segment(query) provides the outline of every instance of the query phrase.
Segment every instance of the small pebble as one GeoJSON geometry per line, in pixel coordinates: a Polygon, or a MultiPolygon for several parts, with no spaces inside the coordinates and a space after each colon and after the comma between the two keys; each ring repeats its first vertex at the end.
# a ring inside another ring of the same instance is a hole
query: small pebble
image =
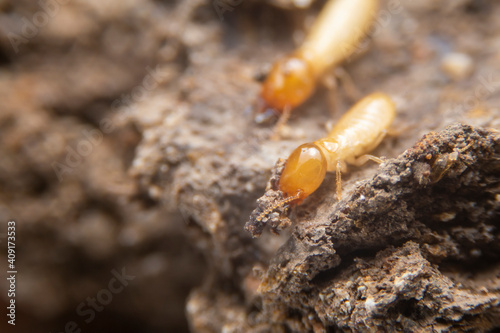
{"type": "Polygon", "coordinates": [[[462,53],[449,53],[444,56],[441,62],[441,68],[451,79],[455,80],[459,80],[463,79],[467,77],[473,72],[474,66],[472,58],[466,54],[462,53]]]}

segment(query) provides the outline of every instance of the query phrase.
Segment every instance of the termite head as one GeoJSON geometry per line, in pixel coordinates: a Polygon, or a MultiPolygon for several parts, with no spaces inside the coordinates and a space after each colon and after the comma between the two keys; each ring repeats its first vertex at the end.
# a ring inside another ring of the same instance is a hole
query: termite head
{"type": "Polygon", "coordinates": [[[299,204],[319,187],[323,181],[327,170],[327,161],[321,148],[317,145],[313,143],[307,143],[300,146],[294,150],[286,162],[285,167],[281,175],[279,183],[279,189],[285,193],[287,197],[297,198],[292,202],[299,204]]]}
{"type": "Polygon", "coordinates": [[[321,148],[317,145],[313,143],[306,143],[295,149],[285,163],[284,169],[282,166],[283,162],[277,164],[281,170],[275,176],[280,177],[277,182],[271,181],[265,195],[257,200],[258,206],[252,213],[245,227],[254,237],[259,237],[265,226],[268,225],[271,231],[276,234],[281,230],[289,226],[291,222],[288,216],[293,206],[299,204],[320,186],[325,176],[327,168],[327,162],[321,148]]]}
{"type": "Polygon", "coordinates": [[[283,111],[287,107],[292,109],[305,101],[312,93],[315,87],[315,78],[311,66],[307,60],[299,55],[292,55],[282,59],[275,63],[263,84],[257,107],[257,114],[268,113],[272,110],[279,113],[283,111]]]}

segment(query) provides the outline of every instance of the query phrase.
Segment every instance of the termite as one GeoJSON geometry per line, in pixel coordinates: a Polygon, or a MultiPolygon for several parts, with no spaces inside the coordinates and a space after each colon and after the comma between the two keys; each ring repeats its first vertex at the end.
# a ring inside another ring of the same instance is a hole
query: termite
{"type": "Polygon", "coordinates": [[[284,224],[278,220],[293,205],[299,204],[316,190],[322,183],[327,171],[336,171],[336,181],[337,199],[341,198],[341,171],[346,169],[345,163],[360,165],[370,160],[382,162],[379,158],[366,154],[378,146],[384,137],[396,114],[394,102],[384,93],[374,93],[367,96],[354,105],[336,124],[326,137],[310,143],[306,143],[301,145],[293,151],[286,161],[275,187],[272,193],[277,200],[264,202],[263,207],[259,206],[252,214],[246,228],[255,238],[261,233],[265,222],[270,225],[272,231],[277,232],[284,224]]]}
{"type": "Polygon", "coordinates": [[[379,4],[379,0],[329,0],[314,23],[305,40],[299,48],[290,55],[276,62],[270,71],[263,84],[257,104],[257,113],[256,121],[260,122],[267,118],[274,111],[278,113],[286,113],[304,102],[314,92],[317,81],[328,71],[352,55],[357,49],[358,45],[366,35],[376,15],[379,4]]]}

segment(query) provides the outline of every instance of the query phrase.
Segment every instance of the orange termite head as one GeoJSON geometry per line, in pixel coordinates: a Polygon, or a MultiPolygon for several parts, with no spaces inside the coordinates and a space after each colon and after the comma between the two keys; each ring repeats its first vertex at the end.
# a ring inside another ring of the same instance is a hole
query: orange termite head
{"type": "Polygon", "coordinates": [[[271,109],[281,113],[287,107],[292,109],[305,101],[312,93],[315,87],[315,78],[311,67],[307,60],[299,55],[292,55],[282,59],[275,63],[263,84],[258,104],[257,113],[264,113],[271,109]]]}
{"type": "Polygon", "coordinates": [[[321,184],[325,176],[327,169],[327,161],[321,148],[314,143],[306,143],[301,145],[292,152],[285,165],[285,167],[280,177],[279,184],[279,189],[287,195],[285,196],[294,198],[293,203],[300,204],[303,200],[317,189],[321,184]]]}

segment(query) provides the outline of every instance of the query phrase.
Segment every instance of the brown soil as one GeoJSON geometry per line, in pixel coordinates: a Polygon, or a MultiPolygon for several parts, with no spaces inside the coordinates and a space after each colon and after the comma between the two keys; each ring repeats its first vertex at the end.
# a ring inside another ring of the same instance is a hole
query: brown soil
{"type": "MultiPolygon", "coordinates": [[[[84,332],[230,332],[487,331],[500,327],[500,139],[497,131],[500,127],[500,3],[479,0],[441,1],[383,1],[376,28],[360,50],[343,65],[351,80],[344,78],[334,92],[321,87],[310,100],[293,112],[278,141],[270,140],[272,125],[255,125],[249,111],[258,93],[259,81],[273,61],[294,49],[323,3],[319,1],[304,9],[296,9],[292,1],[152,1],[70,1],[44,10],[37,1],[0,1],[0,237],[7,232],[7,221],[16,220],[16,328],[0,320],[1,332],[63,331],[71,321],[84,332]],[[373,154],[386,158],[383,164],[351,168],[343,177],[343,200],[335,200],[335,175],[329,174],[320,189],[291,213],[292,226],[276,237],[265,228],[260,239],[254,239],[243,229],[279,158],[285,158],[297,145],[323,137],[326,123],[334,121],[359,98],[373,91],[384,91],[397,101],[396,135],[386,138],[373,154]],[[456,76],[442,67],[451,52],[465,53],[472,61],[467,71],[456,76]],[[131,278],[119,293],[110,282],[124,269],[131,278]],[[107,302],[91,317],[88,313],[91,298],[107,302]]],[[[7,280],[0,279],[0,307],[7,307],[7,280]]],[[[7,247],[2,238],[0,249],[0,267],[7,267],[7,247]]]]}

